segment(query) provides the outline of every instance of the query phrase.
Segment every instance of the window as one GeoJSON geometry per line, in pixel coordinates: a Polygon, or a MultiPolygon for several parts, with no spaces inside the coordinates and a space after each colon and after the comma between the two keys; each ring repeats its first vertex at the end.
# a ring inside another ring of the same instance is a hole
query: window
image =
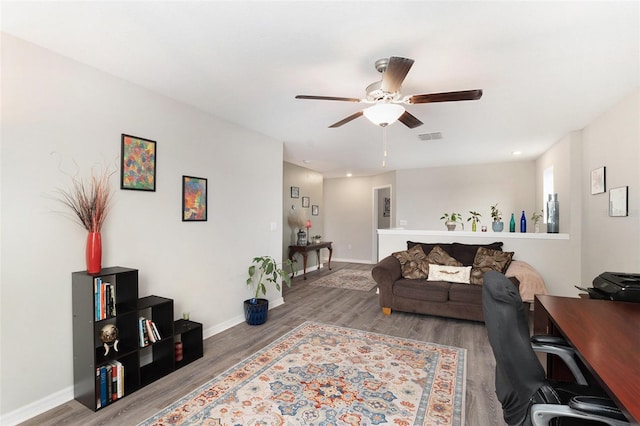
{"type": "Polygon", "coordinates": [[[543,192],[542,190],[543,196],[543,223],[547,223],[547,203],[549,199],[549,194],[554,194],[554,184],[553,165],[543,170],[543,192]]]}

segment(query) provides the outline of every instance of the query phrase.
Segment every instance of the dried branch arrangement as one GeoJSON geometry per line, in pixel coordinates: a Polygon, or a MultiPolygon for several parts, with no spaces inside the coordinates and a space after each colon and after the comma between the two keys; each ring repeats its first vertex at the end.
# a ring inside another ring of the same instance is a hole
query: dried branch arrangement
{"type": "Polygon", "coordinates": [[[76,175],[71,178],[72,184],[70,190],[58,189],[55,191],[59,196],[57,199],[71,211],[75,221],[85,228],[88,232],[100,232],[103,224],[109,211],[113,193],[112,192],[109,179],[116,172],[106,168],[102,173],[92,173],[90,179],[86,182],[76,175]]]}

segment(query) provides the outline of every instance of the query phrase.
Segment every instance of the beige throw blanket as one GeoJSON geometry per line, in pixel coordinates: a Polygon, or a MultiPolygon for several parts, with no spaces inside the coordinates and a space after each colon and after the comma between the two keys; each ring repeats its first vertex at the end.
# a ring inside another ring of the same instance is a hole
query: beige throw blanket
{"type": "Polygon", "coordinates": [[[508,277],[514,277],[518,279],[520,283],[519,288],[521,299],[526,302],[533,302],[535,294],[547,294],[547,290],[543,279],[537,271],[529,264],[523,261],[513,260],[509,266],[505,274],[508,277]]]}

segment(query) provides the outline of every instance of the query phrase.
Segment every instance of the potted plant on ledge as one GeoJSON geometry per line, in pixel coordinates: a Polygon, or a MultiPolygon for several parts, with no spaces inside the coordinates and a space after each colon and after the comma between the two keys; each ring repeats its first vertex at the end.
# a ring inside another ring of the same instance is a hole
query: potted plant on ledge
{"type": "Polygon", "coordinates": [[[493,218],[492,229],[495,232],[502,232],[504,225],[504,224],[501,220],[501,212],[497,207],[498,203],[494,204],[496,205],[491,206],[491,217],[493,218]]]}
{"type": "Polygon", "coordinates": [[[259,257],[255,257],[248,269],[248,277],[246,281],[247,286],[251,286],[254,297],[244,301],[244,309],[246,322],[250,325],[259,325],[266,322],[268,309],[268,300],[263,298],[259,298],[260,292],[265,297],[267,291],[266,284],[271,283],[275,286],[276,290],[281,291],[280,281],[286,283],[289,288],[291,284],[291,279],[288,273],[284,270],[284,266],[291,267],[292,263],[288,258],[282,264],[283,268],[279,268],[277,262],[270,256],[263,256],[259,257]]]}
{"type": "Polygon", "coordinates": [[[532,214],[531,219],[533,221],[534,225],[534,229],[535,233],[538,233],[540,228],[539,221],[542,219],[543,215],[543,210],[540,210],[540,213],[535,212],[535,210],[532,214]]]}
{"type": "Polygon", "coordinates": [[[458,220],[462,221],[462,216],[458,213],[453,212],[455,213],[448,214],[450,213],[444,213],[442,217],[439,219],[444,220],[445,220],[445,224],[448,230],[451,231],[455,230],[457,223],[458,220]]]}
{"type": "Polygon", "coordinates": [[[469,211],[470,217],[466,220],[468,221],[472,221],[472,232],[476,232],[477,227],[477,223],[481,222],[480,221],[481,214],[477,212],[473,211],[469,211]]]}

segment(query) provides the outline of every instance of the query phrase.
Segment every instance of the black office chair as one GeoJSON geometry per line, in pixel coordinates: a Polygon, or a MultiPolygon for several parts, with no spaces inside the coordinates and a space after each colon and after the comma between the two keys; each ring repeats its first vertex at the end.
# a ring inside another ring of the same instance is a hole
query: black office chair
{"type": "Polygon", "coordinates": [[[605,425],[620,426],[629,424],[620,410],[599,389],[574,383],[556,383],[546,379],[544,371],[532,347],[527,319],[524,307],[517,288],[502,274],[495,271],[490,271],[484,274],[483,295],[483,310],[490,344],[496,360],[495,383],[497,396],[502,405],[504,421],[511,425],[537,426],[558,425],[605,425]]]}

